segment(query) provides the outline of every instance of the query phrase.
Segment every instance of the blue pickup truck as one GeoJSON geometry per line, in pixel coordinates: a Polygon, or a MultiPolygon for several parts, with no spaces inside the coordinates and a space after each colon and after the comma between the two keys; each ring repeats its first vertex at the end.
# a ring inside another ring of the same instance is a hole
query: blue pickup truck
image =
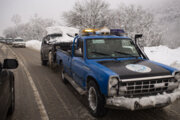
{"type": "MultiPolygon", "coordinates": [[[[73,87],[82,95],[86,93],[89,105],[89,109],[92,115],[97,117],[104,116],[107,112],[107,108],[113,108],[133,110],[144,109],[158,107],[165,107],[179,98],[180,98],[180,93],[178,89],[180,81],[180,72],[176,69],[153,61],[149,60],[145,53],[143,52],[135,41],[129,38],[121,35],[124,30],[114,29],[104,32],[100,30],[92,29],[84,29],[81,35],[77,35],[71,45],[58,48],[56,52],[56,61],[59,66],[60,70],[60,77],[62,81],[66,83],[67,81],[73,85],[73,87]]],[[[137,34],[135,38],[141,37],[142,36],[137,34]]]]}

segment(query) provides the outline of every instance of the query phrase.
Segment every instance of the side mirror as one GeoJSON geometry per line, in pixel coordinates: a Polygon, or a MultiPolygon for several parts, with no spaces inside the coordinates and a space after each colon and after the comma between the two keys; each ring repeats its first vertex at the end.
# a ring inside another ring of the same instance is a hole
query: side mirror
{"type": "Polygon", "coordinates": [[[18,61],[15,59],[4,59],[3,68],[6,69],[14,69],[18,67],[18,61]]]}
{"type": "Polygon", "coordinates": [[[78,36],[78,33],[75,33],[75,36],[78,36]]]}
{"type": "Polygon", "coordinates": [[[137,38],[142,38],[143,34],[136,34],[135,37],[135,42],[137,45],[137,38]]]}

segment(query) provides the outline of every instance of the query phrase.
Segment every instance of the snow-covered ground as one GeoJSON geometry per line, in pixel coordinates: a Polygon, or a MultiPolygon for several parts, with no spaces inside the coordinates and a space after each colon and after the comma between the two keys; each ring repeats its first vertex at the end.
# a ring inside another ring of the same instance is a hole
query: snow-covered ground
{"type": "MultiPolygon", "coordinates": [[[[180,47],[176,49],[171,49],[165,46],[157,46],[155,47],[145,47],[144,52],[145,50],[145,52],[149,58],[151,60],[165,64],[180,69],[180,47]]],[[[33,49],[41,51],[40,50],[41,46],[41,42],[37,40],[30,40],[26,42],[26,46],[33,49]]]]}
{"type": "Polygon", "coordinates": [[[179,69],[180,69],[180,47],[175,49],[171,49],[165,46],[157,46],[155,47],[145,47],[145,49],[144,50],[147,55],[148,55],[149,59],[154,61],[159,62],[164,64],[169,65],[173,67],[175,67],[179,69]]]}

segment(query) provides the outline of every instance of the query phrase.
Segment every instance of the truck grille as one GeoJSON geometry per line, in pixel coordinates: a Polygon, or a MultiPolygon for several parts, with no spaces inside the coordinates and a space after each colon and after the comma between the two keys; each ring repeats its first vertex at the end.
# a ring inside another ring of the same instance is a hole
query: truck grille
{"type": "Polygon", "coordinates": [[[178,85],[177,80],[176,82],[174,78],[167,78],[163,79],[159,79],[149,80],[139,81],[135,81],[121,82],[119,86],[120,86],[119,90],[119,94],[122,94],[122,90],[123,91],[123,95],[126,97],[138,97],[142,96],[157,95],[158,93],[162,94],[164,92],[168,92],[166,93],[172,92],[176,87],[177,89],[178,85]]]}

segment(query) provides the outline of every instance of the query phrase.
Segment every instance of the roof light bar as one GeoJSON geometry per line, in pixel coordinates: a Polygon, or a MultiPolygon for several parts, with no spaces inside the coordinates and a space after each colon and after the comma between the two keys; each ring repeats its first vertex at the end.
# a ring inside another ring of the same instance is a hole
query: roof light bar
{"type": "Polygon", "coordinates": [[[126,33],[125,32],[123,29],[110,29],[110,33],[113,35],[122,36],[126,33]]]}
{"type": "Polygon", "coordinates": [[[93,35],[112,35],[123,36],[125,33],[123,29],[109,29],[106,27],[102,27],[104,28],[97,29],[93,29],[89,28],[82,30],[81,34],[84,36],[93,35]]]}

